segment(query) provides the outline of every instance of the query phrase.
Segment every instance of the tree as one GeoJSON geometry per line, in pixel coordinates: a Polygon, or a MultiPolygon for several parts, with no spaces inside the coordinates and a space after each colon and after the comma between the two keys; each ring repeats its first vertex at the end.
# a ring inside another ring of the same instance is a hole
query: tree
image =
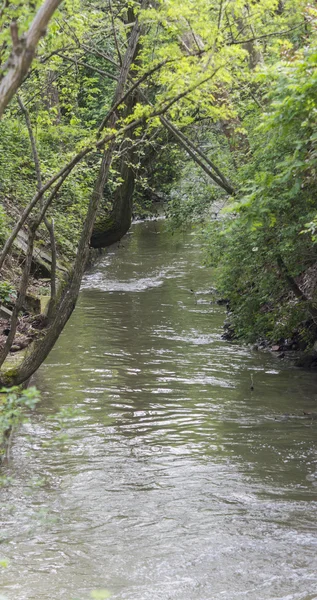
{"type": "MultiPolygon", "coordinates": [[[[71,314],[76,303],[82,277],[88,256],[89,244],[96,215],[101,199],[111,164],[115,140],[114,135],[104,152],[99,172],[89,204],[73,268],[61,299],[56,309],[54,317],[47,330],[44,337],[38,341],[32,351],[12,374],[7,375],[8,379],[5,383],[17,385],[28,379],[37,369],[48,354],[60,334],[71,314]]],[[[14,337],[14,328],[16,324],[18,313],[21,308],[27,286],[35,232],[45,215],[45,204],[30,231],[29,242],[26,264],[20,286],[19,295],[11,321],[11,331],[1,357],[3,363],[14,337]]],[[[140,34],[140,25],[136,17],[132,30],[127,48],[122,64],[113,100],[113,106],[121,98],[133,59],[140,34]]],[[[111,129],[115,127],[117,119],[114,110],[111,115],[109,124],[111,129]]]]}
{"type": "Polygon", "coordinates": [[[20,86],[32,63],[38,43],[43,35],[45,35],[46,29],[51,18],[58,7],[63,0],[46,0],[38,11],[27,33],[19,37],[17,20],[13,20],[10,25],[12,44],[12,50],[5,64],[2,68],[2,73],[5,73],[0,83],[0,119],[6,107],[20,86]]]}
{"type": "MultiPolygon", "coordinates": [[[[137,111],[146,110],[148,104],[164,102],[166,98],[176,96],[180,97],[159,121],[158,125],[168,129],[174,140],[208,176],[212,181],[229,195],[235,195],[235,190],[227,174],[197,146],[183,130],[195,124],[198,109],[200,119],[208,120],[210,128],[215,123],[222,123],[229,139],[233,138],[235,131],[242,125],[237,120],[237,113],[228,91],[237,77],[239,83],[249,78],[249,72],[255,68],[255,56],[262,53],[261,38],[265,44],[286,28],[286,32],[296,30],[299,24],[300,14],[291,7],[288,13],[277,11],[277,2],[272,1],[262,2],[256,11],[244,3],[230,2],[224,7],[223,2],[182,2],[174,1],[167,4],[162,3],[148,9],[145,14],[152,24],[139,49],[136,68],[141,78],[147,72],[152,73],[151,79],[146,79],[147,90],[143,86],[138,93],[137,111]],[[208,71],[213,72],[209,78],[208,71]]],[[[111,209],[97,221],[91,242],[94,247],[105,247],[120,239],[130,226],[132,214],[132,198],[136,170],[130,157],[122,159],[118,174],[123,180],[122,186],[118,186],[110,199],[111,209]]]]}
{"type": "MultiPolygon", "coordinates": [[[[68,254],[73,264],[49,324],[42,337],[20,367],[8,376],[6,383],[21,383],[33,373],[48,353],[67,321],[75,305],[90,244],[105,246],[123,236],[131,224],[133,194],[136,172],[142,154],[145,163],[153,135],[159,139],[164,128],[169,140],[181,147],[225,197],[236,195],[239,202],[242,188],[240,174],[250,147],[246,132],[244,113],[262,108],[250,58],[250,44],[256,43],[258,51],[272,60],[280,53],[282,39],[301,35],[302,20],[299,3],[293,0],[288,9],[279,10],[276,0],[265,0],[255,7],[250,3],[247,20],[245,2],[197,2],[173,0],[156,4],[117,2],[115,15],[111,4],[105,9],[97,3],[76,0],[75,4],[66,2],[55,16],[21,91],[23,103],[12,103],[1,124],[9,157],[9,178],[2,169],[6,193],[20,197],[20,216],[6,240],[0,258],[0,269],[4,265],[20,229],[28,227],[29,243],[10,334],[2,356],[2,361],[11,345],[15,326],[27,287],[36,236],[41,232],[47,218],[54,219],[57,248],[68,254]],[[106,217],[101,230],[93,225],[101,205],[106,217]],[[202,149],[201,140],[213,140],[216,151],[202,149]],[[78,245],[76,255],[69,247],[69,239],[78,245]],[[12,191],[12,180],[17,187],[22,175],[24,185],[12,191]],[[29,159],[25,161],[25,150],[29,147],[29,159]],[[23,146],[23,152],[17,152],[17,145],[23,146]],[[233,164],[237,173],[228,172],[233,164]],[[21,115],[25,120],[21,129],[21,115]]],[[[53,252],[55,236],[50,237],[53,252]]]]}

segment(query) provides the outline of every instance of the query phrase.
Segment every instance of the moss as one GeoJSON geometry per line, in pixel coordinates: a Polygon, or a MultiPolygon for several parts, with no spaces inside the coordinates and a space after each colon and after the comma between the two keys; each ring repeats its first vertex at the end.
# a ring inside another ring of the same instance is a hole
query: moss
{"type": "Polygon", "coordinates": [[[27,348],[20,351],[9,355],[4,362],[0,371],[0,385],[10,386],[14,380],[18,373],[18,369],[25,357],[27,348]]]}
{"type": "Polygon", "coordinates": [[[94,226],[94,229],[93,234],[98,233],[102,233],[106,232],[110,229],[111,229],[116,226],[115,220],[113,217],[109,216],[107,217],[99,218],[96,222],[94,226]]]}

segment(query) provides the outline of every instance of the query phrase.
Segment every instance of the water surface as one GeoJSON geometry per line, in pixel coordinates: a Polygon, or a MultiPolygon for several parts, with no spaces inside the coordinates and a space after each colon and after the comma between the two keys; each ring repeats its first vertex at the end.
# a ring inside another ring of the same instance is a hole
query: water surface
{"type": "Polygon", "coordinates": [[[224,311],[212,301],[212,271],[203,267],[196,235],[168,234],[164,221],[136,224],[120,246],[108,252],[86,276],[78,306],[52,353],[35,378],[43,399],[31,425],[25,425],[14,441],[11,466],[5,471],[13,480],[1,493],[0,518],[0,557],[8,560],[8,569],[0,569],[0,592],[10,600],[86,600],[93,589],[107,588],[115,600],[312,600],[317,598],[317,488],[316,439],[317,423],[302,414],[317,410],[317,375],[300,371],[271,355],[221,340],[224,311]],[[250,391],[251,373],[254,379],[254,391],[250,391]]]}

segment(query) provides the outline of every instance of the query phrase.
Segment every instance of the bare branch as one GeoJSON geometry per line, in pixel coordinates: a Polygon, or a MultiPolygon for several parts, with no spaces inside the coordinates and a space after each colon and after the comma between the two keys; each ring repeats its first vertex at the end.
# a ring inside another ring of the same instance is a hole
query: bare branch
{"type": "Polygon", "coordinates": [[[251,38],[247,39],[237,40],[239,39],[233,39],[232,41],[228,42],[228,45],[235,45],[246,44],[271,37],[283,35],[285,35],[299,29],[303,27],[303,23],[292,28],[287,30],[283,30],[278,32],[274,32],[266,34],[259,36],[255,36],[251,38]]]}
{"type": "Polygon", "coordinates": [[[109,6],[111,17],[112,30],[113,32],[114,40],[117,52],[120,68],[122,65],[122,58],[118,42],[115,26],[114,17],[113,11],[112,4],[111,0],[109,0],[109,6]]]}
{"type": "Polygon", "coordinates": [[[162,68],[166,64],[169,62],[174,62],[170,59],[166,59],[157,65],[147,72],[133,84],[119,100],[115,103],[107,114],[104,118],[98,130],[98,135],[104,129],[110,117],[113,113],[127,98],[133,91],[139,87],[141,83],[142,83],[153,74],[162,68]]]}
{"type": "MultiPolygon", "coordinates": [[[[55,236],[54,227],[54,221],[49,221],[46,216],[46,212],[43,212],[43,220],[50,237],[51,253],[51,294],[48,313],[49,318],[53,316],[53,310],[56,300],[56,271],[57,257],[55,236]]],[[[18,103],[25,117],[27,127],[30,141],[37,179],[37,188],[39,192],[42,188],[42,177],[38,152],[29,113],[20,96],[18,94],[18,103]]],[[[35,224],[34,235],[41,222],[42,219],[35,224]]],[[[43,210],[43,196],[40,201],[41,203],[41,207],[43,210]]],[[[57,192],[55,192],[54,197],[55,196],[57,192]]]]}
{"type": "Polygon", "coordinates": [[[162,123],[173,135],[180,144],[193,159],[206,173],[218,186],[225,190],[228,194],[233,195],[235,194],[235,190],[231,184],[216,165],[210,160],[208,156],[203,153],[198,146],[197,146],[186,136],[167,119],[162,116],[160,119],[162,123]],[[200,157],[204,160],[202,161],[197,157],[200,157]]]}
{"type": "Polygon", "coordinates": [[[56,54],[65,60],[74,64],[77,66],[82,66],[96,72],[102,76],[116,81],[118,80],[118,77],[110,73],[100,69],[99,68],[89,64],[90,63],[83,62],[80,60],[75,59],[65,55],[59,52],[56,52],[56,54]]]}
{"type": "Polygon", "coordinates": [[[10,31],[12,42],[13,48],[16,49],[17,49],[19,43],[18,26],[16,21],[12,21],[12,22],[10,25],[10,31]]]}

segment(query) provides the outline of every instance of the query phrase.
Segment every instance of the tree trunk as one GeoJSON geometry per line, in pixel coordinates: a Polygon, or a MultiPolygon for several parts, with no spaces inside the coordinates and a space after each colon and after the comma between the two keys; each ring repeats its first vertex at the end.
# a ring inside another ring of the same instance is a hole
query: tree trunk
{"type": "Polygon", "coordinates": [[[97,220],[95,224],[90,242],[91,247],[96,248],[105,248],[121,240],[123,236],[127,233],[131,225],[133,210],[133,195],[135,183],[135,174],[130,162],[122,159],[120,167],[119,176],[122,178],[123,182],[117,189],[114,194],[112,199],[113,203],[113,209],[109,215],[97,220]]]}
{"type": "Polygon", "coordinates": [[[24,266],[21,280],[17,299],[13,311],[10,323],[10,330],[5,344],[0,353],[0,368],[10,351],[15,337],[19,319],[19,314],[23,307],[27,290],[32,261],[35,233],[35,228],[30,227],[29,232],[28,246],[24,266]]]}
{"type": "MultiPolygon", "coordinates": [[[[90,242],[91,247],[96,248],[105,248],[121,240],[123,236],[127,233],[131,225],[133,210],[133,196],[135,184],[135,171],[134,167],[135,155],[134,147],[128,147],[129,141],[123,141],[123,150],[126,150],[120,160],[118,171],[118,176],[122,180],[122,184],[117,187],[111,198],[112,206],[111,212],[107,215],[103,217],[97,218],[90,242]]],[[[132,87],[132,91],[125,101],[125,117],[129,116],[132,112],[138,99],[138,93],[132,87]]],[[[135,47],[134,55],[132,60],[133,64],[137,64],[137,56],[140,49],[139,40],[135,47]]],[[[128,21],[131,25],[135,20],[134,11],[129,8],[128,15],[128,21]]],[[[133,133],[125,135],[130,139],[133,138],[133,133]]],[[[104,119],[101,128],[106,123],[104,119]]],[[[119,59],[121,60],[120,52],[119,59]]]]}
{"type": "Polygon", "coordinates": [[[47,108],[53,116],[54,114],[53,123],[58,126],[61,122],[61,114],[59,96],[59,92],[55,84],[55,72],[50,70],[47,75],[46,99],[45,97],[47,108]]]}
{"type": "MultiPolygon", "coordinates": [[[[111,198],[112,208],[110,214],[103,217],[97,218],[90,242],[91,247],[96,248],[102,248],[107,247],[120,240],[127,232],[131,226],[133,209],[133,196],[135,184],[135,171],[134,167],[135,157],[135,151],[129,140],[133,137],[133,132],[123,143],[123,151],[125,150],[119,164],[118,171],[118,177],[122,180],[122,184],[117,187],[111,198]]],[[[126,104],[125,116],[131,114],[136,102],[137,96],[134,92],[129,98],[126,104]]]]}
{"type": "MultiPolygon", "coordinates": [[[[53,316],[56,302],[56,281],[57,259],[57,254],[54,227],[54,220],[49,221],[44,215],[43,220],[49,234],[51,249],[51,275],[50,273],[51,281],[51,293],[48,311],[48,319],[51,320],[53,316]]],[[[37,185],[38,193],[42,188],[43,184],[39,156],[29,113],[20,96],[17,96],[19,105],[25,117],[27,127],[32,150],[32,154],[34,162],[37,181],[37,185]]],[[[40,207],[43,211],[44,196],[40,200],[40,207]]],[[[38,226],[41,225],[39,221],[38,226]]]]}

